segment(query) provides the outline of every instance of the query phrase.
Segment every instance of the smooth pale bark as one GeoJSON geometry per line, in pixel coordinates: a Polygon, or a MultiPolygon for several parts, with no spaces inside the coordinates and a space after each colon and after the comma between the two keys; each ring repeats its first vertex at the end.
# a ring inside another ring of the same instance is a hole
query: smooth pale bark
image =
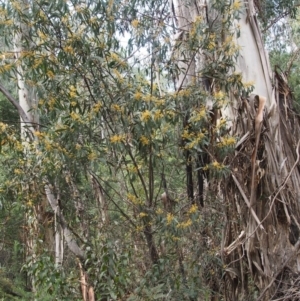
{"type": "Polygon", "coordinates": [[[265,49],[253,6],[251,5],[251,1],[249,1],[249,7],[245,1],[243,3],[241,19],[237,23],[240,29],[240,36],[237,41],[237,42],[240,47],[238,61],[236,66],[238,71],[242,73],[244,83],[245,82],[253,82],[254,86],[254,90],[253,93],[266,97],[268,108],[274,103],[274,96],[272,92],[272,83],[271,85],[272,74],[267,53],[265,49]]]}
{"type": "MultiPolygon", "coordinates": [[[[75,239],[74,238],[72,233],[68,227],[65,219],[60,209],[59,208],[58,200],[54,195],[50,187],[50,185],[45,185],[45,190],[47,198],[52,209],[56,214],[56,216],[62,228],[65,240],[70,251],[74,253],[78,258],[83,259],[85,258],[85,255],[81,248],[78,245],[75,239]]],[[[58,253],[57,257],[60,261],[61,259],[61,255],[59,254],[58,253]]]]}
{"type": "MultiPolygon", "coordinates": [[[[25,84],[24,73],[20,61],[21,54],[23,53],[23,49],[22,45],[23,37],[28,31],[26,27],[22,25],[22,23],[18,20],[14,20],[19,27],[19,31],[15,33],[14,38],[14,51],[17,63],[17,81],[18,87],[19,101],[17,101],[6,91],[4,87],[1,87],[1,91],[7,98],[15,107],[20,115],[21,123],[21,137],[24,147],[24,152],[28,153],[27,145],[27,141],[33,137],[34,127],[32,123],[34,119],[31,111],[30,113],[29,92],[25,84]]],[[[27,210],[25,217],[26,221],[30,220],[31,222],[27,222],[28,229],[28,238],[27,245],[30,246],[26,251],[26,256],[31,256],[33,261],[35,260],[37,253],[37,237],[39,232],[38,221],[38,217],[40,214],[39,210],[39,206],[35,206],[31,210],[27,210]]],[[[36,284],[35,277],[32,275],[30,278],[33,292],[36,292],[36,284]]],[[[25,13],[28,9],[28,1],[24,0],[21,4],[25,13]]],[[[30,191],[29,185],[26,185],[26,187],[23,187],[24,191],[30,191]]]]}

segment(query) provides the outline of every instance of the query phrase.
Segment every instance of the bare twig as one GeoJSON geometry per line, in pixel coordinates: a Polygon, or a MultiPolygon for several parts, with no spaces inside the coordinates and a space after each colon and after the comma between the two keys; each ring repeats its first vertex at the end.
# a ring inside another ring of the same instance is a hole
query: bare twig
{"type": "Polygon", "coordinates": [[[256,231],[259,226],[265,221],[270,214],[272,210],[272,208],[276,199],[279,194],[283,189],[286,186],[287,182],[291,176],[292,173],[298,164],[299,162],[300,157],[299,152],[300,140],[299,140],[297,145],[296,150],[297,157],[295,162],[285,180],[282,184],[281,186],[273,198],[271,202],[269,211],[268,212],[264,218],[249,237],[253,235],[256,231]]]}

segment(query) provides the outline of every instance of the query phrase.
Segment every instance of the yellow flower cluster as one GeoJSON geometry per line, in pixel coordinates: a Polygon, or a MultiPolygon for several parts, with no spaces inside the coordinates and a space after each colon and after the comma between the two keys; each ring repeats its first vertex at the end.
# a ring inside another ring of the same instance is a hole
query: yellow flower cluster
{"type": "Polygon", "coordinates": [[[140,138],[140,140],[143,146],[144,145],[149,145],[150,141],[146,136],[142,135],[140,138]]]}
{"type": "Polygon", "coordinates": [[[211,165],[212,165],[213,168],[217,170],[221,170],[224,169],[225,166],[222,164],[216,161],[213,161],[211,165]]]}
{"type": "Polygon", "coordinates": [[[144,226],[137,226],[136,229],[137,232],[140,232],[144,230],[144,226]]]}
{"type": "Polygon", "coordinates": [[[10,1],[11,4],[15,10],[20,11],[22,10],[21,4],[17,1],[10,1]]]}
{"type": "Polygon", "coordinates": [[[71,98],[75,98],[77,94],[77,91],[76,86],[75,88],[72,84],[69,88],[69,95],[71,98]]]}
{"type": "Polygon", "coordinates": [[[133,28],[137,28],[139,24],[139,21],[136,19],[134,19],[131,23],[131,24],[133,28]]]}
{"type": "Polygon", "coordinates": [[[117,79],[120,83],[123,83],[124,82],[124,78],[120,72],[116,69],[113,69],[114,74],[116,75],[117,79]]]}
{"type": "Polygon", "coordinates": [[[10,71],[12,67],[12,64],[8,64],[10,63],[6,64],[2,66],[1,67],[2,71],[1,69],[1,72],[6,71],[10,71]]]}
{"type": "Polygon", "coordinates": [[[171,224],[171,223],[174,219],[174,215],[172,213],[168,213],[166,218],[167,222],[167,225],[171,224]]]}
{"type": "Polygon", "coordinates": [[[230,147],[235,145],[236,141],[236,139],[234,137],[230,136],[226,137],[223,137],[219,143],[216,145],[219,147],[230,147]]]}
{"type": "Polygon", "coordinates": [[[191,91],[188,89],[183,89],[178,92],[178,96],[183,97],[189,97],[191,95],[191,91]]]}
{"type": "Polygon", "coordinates": [[[206,116],[206,109],[207,108],[203,107],[200,109],[192,112],[192,115],[190,119],[191,122],[197,122],[205,118],[206,116]]]}
{"type": "Polygon", "coordinates": [[[127,197],[129,201],[136,205],[140,204],[142,203],[135,195],[128,193],[127,192],[127,197]]]}
{"type": "Polygon", "coordinates": [[[158,120],[162,118],[163,118],[164,115],[163,114],[161,110],[156,110],[154,113],[154,120],[158,120]]]}
{"type": "Polygon", "coordinates": [[[116,61],[120,60],[119,59],[119,56],[115,53],[114,52],[110,53],[111,60],[112,59],[116,61]]]}
{"type": "Polygon", "coordinates": [[[155,98],[149,94],[148,94],[146,95],[145,95],[143,99],[144,99],[145,102],[150,102],[155,98]]]}
{"type": "Polygon", "coordinates": [[[97,158],[97,154],[93,151],[88,154],[88,159],[91,161],[95,160],[97,158]]]}
{"type": "Polygon", "coordinates": [[[148,214],[144,212],[140,212],[138,215],[138,217],[142,218],[148,216],[148,214]]]}
{"type": "Polygon", "coordinates": [[[38,32],[37,31],[39,37],[41,41],[45,41],[47,39],[47,35],[41,31],[39,29],[38,32]]]}
{"type": "Polygon", "coordinates": [[[197,212],[198,210],[198,206],[195,204],[193,204],[188,211],[188,214],[192,214],[197,212]]]}
{"type": "Polygon", "coordinates": [[[80,121],[81,118],[79,114],[73,111],[70,113],[70,115],[71,119],[75,121],[80,121]]]}
{"type": "Polygon", "coordinates": [[[191,149],[198,145],[203,139],[205,136],[205,134],[201,132],[199,132],[193,139],[193,140],[188,143],[185,147],[187,149],[191,149]]]}
{"type": "Polygon", "coordinates": [[[43,133],[39,131],[35,131],[34,134],[36,137],[41,138],[45,137],[45,133],[43,133]]]}
{"type": "Polygon", "coordinates": [[[142,93],[138,91],[134,94],[134,99],[138,101],[142,99],[142,93]]]}
{"type": "Polygon", "coordinates": [[[103,105],[99,102],[95,104],[94,103],[92,110],[93,112],[98,113],[100,110],[102,106],[103,105]]]}
{"type": "Polygon", "coordinates": [[[141,166],[136,167],[136,166],[131,165],[126,168],[128,172],[133,173],[137,173],[138,171],[141,167],[141,166]]]}
{"type": "Polygon", "coordinates": [[[85,12],[84,11],[86,7],[83,5],[77,5],[75,6],[75,10],[78,14],[79,13],[85,12]]]}
{"type": "Polygon", "coordinates": [[[179,228],[183,228],[183,229],[191,226],[192,225],[192,221],[193,220],[189,219],[187,221],[179,223],[176,227],[179,228]]]}
{"type": "Polygon", "coordinates": [[[22,170],[20,169],[14,169],[14,173],[18,175],[22,174],[22,170]]]}
{"type": "Polygon", "coordinates": [[[68,45],[63,48],[63,49],[66,53],[73,54],[74,54],[74,50],[72,46],[68,45]]]}
{"type": "Polygon", "coordinates": [[[141,116],[140,117],[141,121],[147,122],[148,121],[151,119],[151,112],[148,110],[144,110],[146,111],[141,112],[141,116]]]}
{"type": "Polygon", "coordinates": [[[218,100],[221,100],[225,98],[225,94],[220,90],[220,91],[214,93],[214,97],[218,100]]]}
{"type": "Polygon", "coordinates": [[[0,122],[0,133],[4,133],[6,130],[8,126],[6,126],[8,125],[2,122],[0,122]]]}
{"type": "Polygon", "coordinates": [[[43,61],[43,58],[41,57],[37,58],[35,58],[34,61],[33,68],[35,69],[41,65],[43,61]]]}
{"type": "Polygon", "coordinates": [[[156,107],[157,106],[161,106],[165,104],[165,99],[161,99],[163,98],[159,99],[156,99],[155,102],[156,107]]]}
{"type": "Polygon", "coordinates": [[[111,107],[112,110],[118,112],[122,111],[122,108],[117,104],[112,104],[111,107]]]}
{"type": "Polygon", "coordinates": [[[50,70],[47,71],[47,76],[51,79],[53,79],[55,77],[54,73],[50,70]]]}
{"type": "Polygon", "coordinates": [[[189,131],[188,129],[184,129],[184,130],[181,136],[182,136],[183,139],[190,139],[194,137],[194,133],[190,132],[189,131]]]}
{"type": "Polygon", "coordinates": [[[112,135],[114,136],[110,137],[110,142],[114,144],[116,143],[120,143],[120,142],[124,141],[124,135],[112,135]]]}
{"type": "Polygon", "coordinates": [[[116,53],[112,52],[111,54],[110,52],[110,60],[116,61],[120,66],[125,67],[127,65],[125,61],[116,53]]]}
{"type": "Polygon", "coordinates": [[[213,33],[209,35],[208,48],[208,50],[212,50],[215,49],[216,45],[215,41],[216,39],[216,35],[213,33]]]}
{"type": "Polygon", "coordinates": [[[93,18],[89,18],[91,19],[89,20],[91,24],[97,24],[97,22],[98,22],[96,17],[91,17],[93,18]]]}
{"type": "Polygon", "coordinates": [[[48,140],[44,140],[45,149],[49,151],[53,149],[53,142],[48,140]]]}
{"type": "Polygon", "coordinates": [[[203,20],[202,16],[197,16],[195,19],[195,20],[192,25],[190,32],[190,38],[195,39],[197,36],[197,28],[199,28],[199,26],[203,21],[203,20]]]}
{"type": "Polygon", "coordinates": [[[241,6],[241,2],[238,0],[239,1],[234,1],[232,5],[232,9],[235,11],[236,11],[240,10],[241,6]]]}

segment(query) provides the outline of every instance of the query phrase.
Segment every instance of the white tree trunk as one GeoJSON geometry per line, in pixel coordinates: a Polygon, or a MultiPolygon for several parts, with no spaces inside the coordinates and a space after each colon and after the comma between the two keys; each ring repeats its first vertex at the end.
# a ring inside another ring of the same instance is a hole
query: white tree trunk
{"type": "MultiPolygon", "coordinates": [[[[25,75],[22,65],[22,54],[24,51],[22,44],[29,34],[29,29],[22,23],[17,20],[16,22],[19,26],[14,38],[14,49],[18,66],[17,73],[17,77],[19,97],[19,101],[15,100],[4,87],[0,85],[0,90],[17,109],[20,115],[21,121],[21,135],[24,142],[33,139],[39,139],[33,135],[39,119],[35,111],[37,103],[33,90],[31,91],[26,84],[25,75]]],[[[55,261],[58,266],[63,262],[63,235],[68,246],[73,253],[80,258],[84,258],[84,253],[73,238],[73,234],[68,227],[57,201],[54,196],[48,184],[45,188],[48,201],[55,214],[56,219],[55,230],[55,261]]],[[[29,3],[27,0],[23,0],[22,5],[23,11],[26,12],[29,8],[29,3]]],[[[39,215],[43,218],[43,214],[37,213],[39,215]]]]}

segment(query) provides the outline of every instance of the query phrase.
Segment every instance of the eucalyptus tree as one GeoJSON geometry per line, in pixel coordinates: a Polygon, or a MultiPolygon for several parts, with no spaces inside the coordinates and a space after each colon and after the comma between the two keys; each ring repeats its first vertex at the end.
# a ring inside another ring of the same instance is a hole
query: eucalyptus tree
{"type": "MultiPolygon", "coordinates": [[[[226,299],[235,300],[243,300],[249,297],[249,284],[255,283],[257,293],[250,292],[258,300],[269,300],[283,296],[297,299],[299,295],[291,293],[295,278],[290,275],[298,275],[297,255],[299,246],[299,185],[299,172],[297,168],[299,160],[299,125],[297,117],[292,108],[291,93],[284,74],[278,72],[272,73],[264,45],[257,13],[266,13],[261,7],[269,2],[233,1],[223,3],[216,1],[186,3],[186,1],[177,1],[175,5],[175,15],[178,21],[180,48],[179,54],[186,53],[183,63],[183,71],[177,79],[179,89],[195,85],[195,79],[203,90],[207,90],[213,95],[220,95],[229,102],[225,106],[211,107],[212,113],[211,122],[216,129],[221,118],[228,120],[227,131],[236,137],[235,154],[227,157],[218,154],[215,147],[207,147],[210,162],[214,161],[214,165],[228,163],[231,168],[230,175],[216,182],[209,175],[209,189],[214,188],[224,207],[224,226],[220,251],[223,262],[227,264],[224,273],[226,299]],[[206,48],[202,42],[204,35],[209,44],[206,48]],[[229,60],[230,64],[226,65],[231,55],[235,55],[236,61],[229,60]]],[[[290,12],[295,12],[296,2],[279,2],[279,6],[284,7],[290,12]]]]}

